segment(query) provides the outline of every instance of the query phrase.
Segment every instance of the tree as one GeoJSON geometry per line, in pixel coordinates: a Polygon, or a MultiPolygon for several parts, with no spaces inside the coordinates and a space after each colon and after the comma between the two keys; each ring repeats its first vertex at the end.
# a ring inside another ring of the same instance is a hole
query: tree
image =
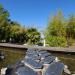
{"type": "Polygon", "coordinates": [[[50,35],[55,36],[65,36],[66,34],[64,24],[65,24],[63,18],[62,13],[60,11],[56,14],[58,15],[53,16],[52,20],[49,22],[48,27],[49,28],[47,28],[50,35]]]}
{"type": "Polygon", "coordinates": [[[70,16],[67,23],[66,30],[67,43],[68,45],[69,46],[73,44],[75,39],[75,16],[74,15],[70,15],[70,16]]]}
{"type": "Polygon", "coordinates": [[[27,31],[28,30],[22,27],[21,26],[21,25],[16,22],[12,22],[14,23],[11,23],[11,36],[12,42],[17,43],[23,43],[27,38],[26,33],[27,31]]]}
{"type": "Polygon", "coordinates": [[[40,37],[41,39],[40,34],[37,30],[36,28],[29,28],[27,33],[28,37],[28,43],[31,44],[38,44],[36,43],[40,42],[40,37]]]}
{"type": "Polygon", "coordinates": [[[9,34],[10,28],[10,27],[8,23],[8,19],[9,15],[8,11],[4,9],[2,5],[0,5],[0,32],[1,36],[0,34],[0,40],[6,40],[8,37],[7,33],[8,34],[9,34]]]}
{"type": "Polygon", "coordinates": [[[66,31],[64,19],[62,15],[61,11],[57,11],[59,12],[54,16],[53,17],[49,23],[46,31],[46,36],[45,34],[46,38],[46,43],[47,43],[51,46],[55,45],[53,46],[65,46],[66,44],[66,41],[63,41],[67,38],[65,38],[66,34],[66,31]],[[61,45],[62,42],[63,43],[65,44],[63,45],[61,45]],[[59,39],[59,41],[55,41],[58,40],[59,39]],[[50,44],[54,44],[52,45],[50,44]],[[62,38],[63,38],[63,39],[62,40],[62,38]],[[64,42],[65,42],[65,43],[64,43],[64,42]]]}
{"type": "Polygon", "coordinates": [[[32,28],[30,28],[28,29],[24,27],[22,27],[19,23],[15,22],[10,19],[9,18],[9,13],[6,9],[5,10],[1,4],[0,7],[0,42],[4,42],[2,41],[5,40],[5,42],[10,42],[10,41],[14,43],[25,43],[30,42],[31,44],[35,44],[39,42],[40,40],[40,33],[36,30],[38,29],[32,28]]]}
{"type": "Polygon", "coordinates": [[[74,15],[70,15],[66,28],[67,37],[70,38],[75,39],[75,16],[74,15]]]}

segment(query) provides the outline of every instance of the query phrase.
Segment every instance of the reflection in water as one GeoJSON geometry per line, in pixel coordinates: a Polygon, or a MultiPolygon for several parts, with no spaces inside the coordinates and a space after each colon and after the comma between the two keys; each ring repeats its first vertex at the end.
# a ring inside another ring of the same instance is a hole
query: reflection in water
{"type": "Polygon", "coordinates": [[[60,54],[52,53],[53,55],[59,57],[59,58],[64,64],[68,66],[69,70],[73,73],[75,73],[75,55],[65,54],[60,54]]]}
{"type": "Polygon", "coordinates": [[[22,51],[20,50],[7,50],[3,49],[4,55],[5,55],[5,59],[4,60],[0,60],[0,70],[3,66],[4,67],[14,64],[18,61],[22,59],[23,57],[24,59],[25,53],[22,49],[22,51]]]}
{"type": "MultiPolygon", "coordinates": [[[[10,49],[5,50],[7,49],[3,49],[5,57],[5,59],[4,60],[0,60],[0,69],[3,67],[5,67],[9,65],[15,64],[15,63],[23,58],[24,58],[25,54],[25,51],[21,50],[10,50],[12,49],[8,50],[10,49]]],[[[68,65],[70,71],[73,73],[75,72],[75,55],[70,55],[62,54],[52,53],[53,55],[59,57],[59,58],[64,64],[68,65]]]]}

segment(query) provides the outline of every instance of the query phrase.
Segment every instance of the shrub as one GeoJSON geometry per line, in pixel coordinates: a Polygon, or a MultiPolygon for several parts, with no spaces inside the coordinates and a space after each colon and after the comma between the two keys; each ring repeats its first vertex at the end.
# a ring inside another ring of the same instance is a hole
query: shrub
{"type": "Polygon", "coordinates": [[[74,39],[70,38],[67,40],[67,44],[68,46],[72,46],[74,42],[74,39]]]}
{"type": "Polygon", "coordinates": [[[48,37],[46,39],[46,43],[50,45],[48,46],[57,47],[65,47],[67,44],[67,42],[65,37],[53,36],[48,37]]]}

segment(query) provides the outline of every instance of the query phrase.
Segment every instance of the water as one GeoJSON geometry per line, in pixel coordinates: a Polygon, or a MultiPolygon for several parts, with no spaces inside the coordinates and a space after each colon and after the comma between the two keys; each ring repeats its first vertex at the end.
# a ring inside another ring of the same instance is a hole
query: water
{"type": "MultiPolygon", "coordinates": [[[[14,64],[18,61],[24,58],[25,54],[25,51],[23,50],[17,49],[19,50],[15,49],[0,49],[4,52],[5,58],[4,60],[0,60],[0,70],[2,67],[6,67],[6,66],[14,64]]],[[[72,73],[74,73],[75,71],[75,55],[66,54],[62,54],[52,53],[53,55],[59,57],[59,58],[61,61],[62,62],[67,65],[68,65],[69,68],[72,73]]]]}
{"type": "Polygon", "coordinates": [[[23,59],[25,55],[25,51],[21,50],[12,49],[8,50],[10,49],[2,49],[4,50],[1,49],[2,52],[3,50],[5,57],[5,59],[4,60],[0,60],[0,70],[3,66],[4,67],[14,64],[18,61],[22,59],[22,57],[23,59]]]}
{"type": "Polygon", "coordinates": [[[53,55],[58,57],[62,63],[63,62],[66,66],[67,65],[72,74],[74,73],[75,75],[75,55],[69,54],[64,54],[52,53],[53,55]]]}

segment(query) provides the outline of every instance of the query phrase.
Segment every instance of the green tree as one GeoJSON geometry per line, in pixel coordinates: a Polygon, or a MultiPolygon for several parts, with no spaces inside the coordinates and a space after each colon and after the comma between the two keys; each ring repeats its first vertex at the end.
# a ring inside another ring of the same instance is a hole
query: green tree
{"type": "Polygon", "coordinates": [[[50,44],[53,44],[53,46],[65,46],[66,45],[66,41],[63,41],[67,39],[65,38],[66,34],[66,31],[64,19],[62,15],[61,11],[57,11],[59,12],[54,16],[53,17],[49,23],[48,22],[48,27],[47,27],[45,36],[46,38],[46,43],[48,43],[51,47],[52,45],[50,44]],[[65,42],[65,45],[61,45],[61,44],[65,42]],[[59,38],[59,42],[58,40],[59,38]],[[62,40],[62,38],[63,38],[63,39],[62,40]],[[49,42],[50,42],[50,43],[49,44],[49,42]]]}
{"type": "Polygon", "coordinates": [[[75,37],[75,16],[74,15],[70,15],[70,16],[67,23],[66,30],[66,34],[68,45],[72,45],[74,43],[75,37]]]}
{"type": "MultiPolygon", "coordinates": [[[[0,5],[0,40],[5,40],[7,39],[9,35],[6,34],[9,34],[10,27],[8,21],[9,14],[7,10],[4,9],[2,5],[0,5]]],[[[0,42],[1,42],[2,41],[0,41],[0,42]]]]}
{"type": "Polygon", "coordinates": [[[27,41],[27,34],[26,36],[27,29],[26,29],[22,27],[21,26],[21,25],[15,22],[12,22],[11,25],[11,36],[12,42],[17,43],[24,43],[24,41],[27,41]]]}
{"type": "Polygon", "coordinates": [[[72,14],[69,18],[66,28],[67,37],[70,38],[71,38],[75,39],[75,16],[73,15],[72,14]]]}
{"type": "Polygon", "coordinates": [[[38,29],[32,28],[26,29],[26,28],[21,26],[19,23],[15,22],[10,19],[9,18],[9,13],[6,9],[5,10],[1,4],[0,7],[0,41],[1,43],[4,39],[6,42],[10,42],[10,41],[14,43],[25,43],[30,42],[32,44],[36,44],[39,40],[40,42],[40,33],[36,30],[38,29]]]}
{"type": "Polygon", "coordinates": [[[40,42],[40,38],[41,38],[40,34],[37,30],[36,28],[29,28],[27,33],[28,37],[28,43],[31,44],[38,44],[36,43],[40,42]]]}

